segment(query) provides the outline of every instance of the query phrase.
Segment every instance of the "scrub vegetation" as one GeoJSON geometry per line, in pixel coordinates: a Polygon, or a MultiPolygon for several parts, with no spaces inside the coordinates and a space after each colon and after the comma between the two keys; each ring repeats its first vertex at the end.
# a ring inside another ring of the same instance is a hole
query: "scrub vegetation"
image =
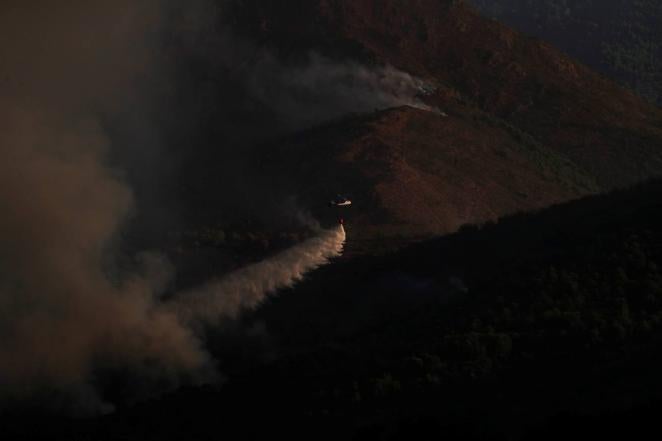
{"type": "Polygon", "coordinates": [[[662,104],[662,4],[655,0],[572,0],[469,0],[483,13],[529,34],[550,42],[591,67],[629,87],[648,100],[658,105],[662,104]]]}

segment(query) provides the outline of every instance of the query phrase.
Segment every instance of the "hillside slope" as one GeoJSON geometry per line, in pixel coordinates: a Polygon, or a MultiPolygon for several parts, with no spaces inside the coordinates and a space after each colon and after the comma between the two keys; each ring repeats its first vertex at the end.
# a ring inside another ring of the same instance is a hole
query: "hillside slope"
{"type": "Polygon", "coordinates": [[[444,114],[404,107],[332,124],[287,138],[269,149],[271,153],[262,164],[264,172],[283,184],[289,193],[299,195],[299,201],[319,218],[333,223],[335,216],[345,216],[355,240],[395,235],[407,237],[453,232],[466,223],[482,223],[515,212],[536,209],[593,192],[597,189],[595,182],[583,173],[568,159],[550,152],[530,139],[520,137],[511,128],[480,113],[467,113],[460,107],[450,109],[444,114]],[[348,209],[330,209],[325,206],[326,200],[338,192],[347,193],[356,203],[348,209]],[[281,170],[289,169],[287,177],[280,176],[281,170]]]}
{"type": "MultiPolygon", "coordinates": [[[[227,112],[241,123],[208,120],[222,144],[226,133],[257,138],[264,148],[255,148],[253,162],[244,163],[245,144],[233,149],[217,149],[214,141],[205,152],[195,150],[180,181],[185,183],[180,197],[187,202],[186,214],[201,212],[202,223],[215,224],[224,213],[241,211],[242,220],[255,211],[271,223],[279,209],[294,211],[282,200],[294,200],[326,222],[334,222],[338,214],[325,208],[326,202],[338,193],[346,193],[357,202],[346,214],[357,236],[377,244],[383,236],[409,238],[452,232],[465,223],[482,223],[513,212],[532,210],[600,191],[631,185],[662,173],[662,112],[627,90],[597,74],[546,43],[522,35],[494,21],[482,17],[462,2],[427,0],[404,2],[393,0],[293,0],[286,4],[272,0],[238,0],[221,3],[225,22],[250,51],[239,58],[243,66],[230,66],[231,86],[217,87],[223,92],[242,84],[240,72],[250,72],[251,63],[262,53],[295,71],[310,62],[310,53],[317,53],[342,66],[358,65],[372,67],[388,64],[419,77],[431,87],[420,97],[433,111],[402,108],[368,115],[350,114],[340,120],[277,139],[268,136],[273,107],[271,102],[250,101],[247,121],[241,122],[244,108],[228,106],[227,112]],[[215,202],[219,194],[231,201],[232,209],[215,202]],[[253,113],[260,122],[255,131],[253,113]],[[254,177],[254,162],[261,164],[254,177]],[[242,157],[239,162],[227,157],[242,157]]],[[[313,115],[325,102],[306,101],[313,115]]],[[[333,90],[311,93],[323,101],[333,90]]],[[[216,83],[223,83],[226,71],[221,68],[216,83]]],[[[281,83],[277,81],[264,87],[277,88],[281,83]]],[[[228,98],[218,92],[219,103],[228,98]]],[[[276,101],[280,94],[266,95],[276,101]]]]}
{"type": "Polygon", "coordinates": [[[318,50],[331,55],[350,54],[379,63],[386,63],[434,82],[439,87],[431,100],[443,109],[458,101],[504,120],[533,137],[546,148],[565,154],[598,180],[603,188],[629,185],[662,172],[662,112],[639,98],[633,93],[600,76],[544,42],[528,38],[498,23],[480,16],[461,2],[419,0],[412,2],[365,0],[293,1],[286,7],[276,1],[252,0],[241,3],[240,24],[245,33],[255,36],[293,57],[298,51],[318,50]]]}
{"type": "Polygon", "coordinates": [[[470,0],[485,16],[494,18],[527,34],[549,41],[577,59],[622,84],[626,85],[651,102],[662,105],[662,46],[658,43],[662,37],[662,4],[655,0],[633,2],[629,0],[577,0],[570,2],[559,0],[470,0]]]}

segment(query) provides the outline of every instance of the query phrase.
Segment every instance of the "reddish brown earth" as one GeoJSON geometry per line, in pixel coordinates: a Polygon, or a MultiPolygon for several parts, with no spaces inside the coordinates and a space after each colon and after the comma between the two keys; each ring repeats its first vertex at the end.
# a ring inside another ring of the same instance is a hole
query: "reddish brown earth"
{"type": "Polygon", "coordinates": [[[528,145],[514,137],[509,130],[477,115],[449,111],[447,116],[408,107],[403,107],[376,113],[364,118],[334,124],[291,137],[275,146],[263,165],[265,173],[282,182],[308,208],[319,218],[332,223],[338,215],[347,218],[354,245],[389,237],[411,238],[454,231],[464,224],[486,222],[511,213],[536,209],[593,192],[597,187],[591,178],[583,174],[567,159],[554,155],[535,145],[528,145]],[[339,191],[349,193],[355,204],[348,209],[330,209],[323,204],[339,191]],[[280,171],[286,168],[289,173],[284,178],[280,171]]]}
{"type": "Polygon", "coordinates": [[[627,185],[662,171],[662,112],[639,98],[633,93],[600,76],[544,42],[525,37],[494,21],[484,19],[463,5],[445,6],[440,1],[422,0],[409,2],[365,0],[328,2],[339,5],[330,20],[338,24],[344,35],[359,42],[380,59],[422,76],[434,78],[485,111],[504,119],[534,136],[550,148],[563,152],[595,176],[604,187],[627,185]]]}
{"type": "Polygon", "coordinates": [[[480,223],[512,212],[535,209],[597,191],[625,186],[662,174],[662,112],[542,41],[528,38],[496,22],[483,18],[461,2],[433,0],[292,0],[286,4],[273,0],[246,0],[235,4],[236,21],[244,32],[292,57],[313,49],[333,57],[353,57],[368,63],[389,64],[434,83],[439,90],[427,100],[448,113],[448,117],[405,107],[324,127],[294,137],[276,148],[281,158],[268,160],[270,171],[287,170],[286,180],[309,208],[340,191],[351,192],[358,203],[351,210],[355,226],[365,236],[402,234],[406,236],[453,231],[465,223],[480,223]],[[282,163],[297,164],[294,171],[282,163]]]}

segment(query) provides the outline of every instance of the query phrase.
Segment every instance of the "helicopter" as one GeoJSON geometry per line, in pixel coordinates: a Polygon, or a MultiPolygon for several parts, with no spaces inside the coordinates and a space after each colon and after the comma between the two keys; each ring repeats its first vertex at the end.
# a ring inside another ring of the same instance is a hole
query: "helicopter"
{"type": "Polygon", "coordinates": [[[329,207],[347,207],[352,205],[352,201],[347,197],[339,194],[332,200],[328,203],[329,207]]]}

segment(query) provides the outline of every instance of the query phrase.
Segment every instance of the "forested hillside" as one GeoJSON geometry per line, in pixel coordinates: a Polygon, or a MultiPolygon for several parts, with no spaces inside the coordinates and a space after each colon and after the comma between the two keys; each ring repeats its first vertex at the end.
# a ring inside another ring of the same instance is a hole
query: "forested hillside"
{"type": "Polygon", "coordinates": [[[651,102],[662,104],[662,2],[653,0],[468,0],[487,16],[492,17],[528,34],[549,41],[580,61],[626,85],[651,102]]]}
{"type": "MultiPolygon", "coordinates": [[[[576,426],[592,436],[617,430],[630,436],[655,426],[662,396],[660,344],[662,340],[662,183],[656,183],[613,194],[588,198],[532,214],[517,215],[493,224],[466,227],[455,235],[424,242],[388,256],[347,259],[316,273],[301,284],[266,302],[261,309],[211,335],[227,379],[224,388],[197,387],[179,391],[163,399],[122,410],[118,414],[82,423],[63,419],[39,419],[40,424],[28,424],[20,418],[0,420],[0,426],[13,439],[55,439],[139,440],[214,439],[219,433],[248,439],[287,434],[290,439],[323,439],[392,440],[442,436],[447,439],[552,439],[576,426]]],[[[116,393],[131,385],[116,383],[116,393]]]]}

